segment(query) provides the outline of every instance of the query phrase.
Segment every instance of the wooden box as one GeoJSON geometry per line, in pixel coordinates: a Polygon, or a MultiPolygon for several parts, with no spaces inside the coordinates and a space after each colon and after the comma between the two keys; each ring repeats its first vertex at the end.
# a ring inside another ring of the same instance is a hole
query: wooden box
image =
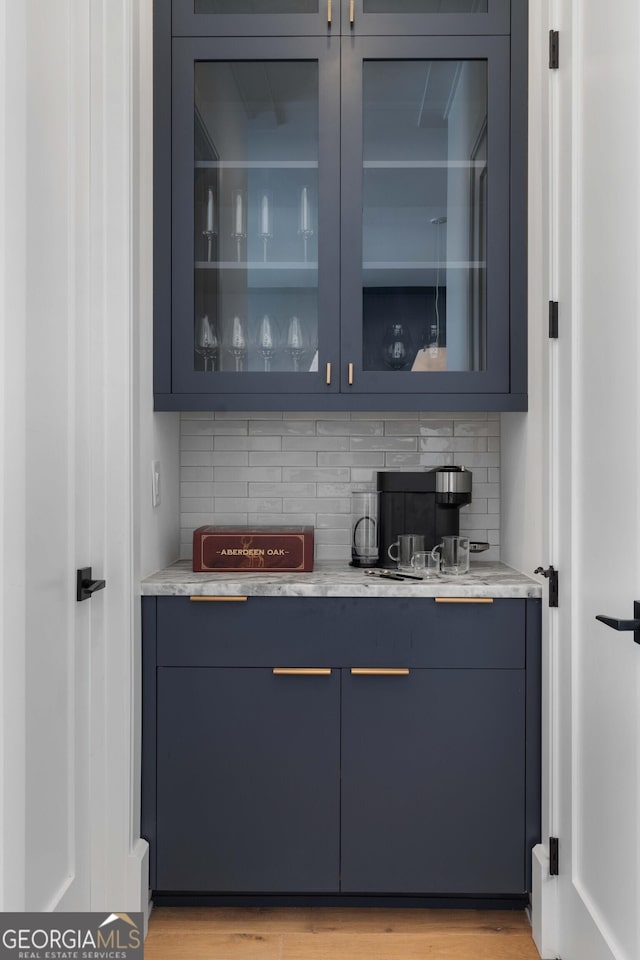
{"type": "Polygon", "coordinates": [[[198,572],[309,572],[313,571],[314,547],[314,532],[312,527],[243,528],[239,527],[201,526],[193,532],[193,571],[198,572]]]}

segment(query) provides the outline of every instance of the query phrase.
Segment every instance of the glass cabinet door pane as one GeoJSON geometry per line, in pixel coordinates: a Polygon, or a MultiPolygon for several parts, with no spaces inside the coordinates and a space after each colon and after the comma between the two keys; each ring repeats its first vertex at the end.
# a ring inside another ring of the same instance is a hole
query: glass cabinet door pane
{"type": "Polygon", "coordinates": [[[219,14],[223,15],[242,14],[279,14],[318,13],[318,0],[195,0],[194,13],[199,14],[219,14]]]}
{"type": "Polygon", "coordinates": [[[363,65],[363,369],[394,371],[482,371],[486,369],[486,333],[487,147],[489,132],[487,122],[487,60],[457,60],[365,61],[363,65]]]}
{"type": "Polygon", "coordinates": [[[194,370],[209,374],[219,372],[303,373],[318,369],[318,65],[315,61],[198,61],[195,65],[195,142],[194,243],[195,283],[194,370]]]}
{"type": "Polygon", "coordinates": [[[363,12],[375,14],[383,13],[404,14],[410,13],[423,14],[485,13],[488,11],[488,0],[363,0],[363,12]]]}

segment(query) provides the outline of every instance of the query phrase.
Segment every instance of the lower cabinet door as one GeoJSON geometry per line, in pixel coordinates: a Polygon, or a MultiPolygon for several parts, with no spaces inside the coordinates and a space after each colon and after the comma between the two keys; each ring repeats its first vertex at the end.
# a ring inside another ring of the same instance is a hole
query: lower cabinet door
{"type": "Polygon", "coordinates": [[[271,669],[235,668],[165,668],[158,668],[157,743],[157,888],[166,892],[334,892],[339,889],[340,717],[340,670],[324,675],[275,674],[271,669]]]}
{"type": "Polygon", "coordinates": [[[353,675],[350,670],[343,670],[342,725],[342,856],[341,891],[350,893],[519,894],[525,890],[525,671],[504,669],[416,669],[405,675],[353,675]]]}

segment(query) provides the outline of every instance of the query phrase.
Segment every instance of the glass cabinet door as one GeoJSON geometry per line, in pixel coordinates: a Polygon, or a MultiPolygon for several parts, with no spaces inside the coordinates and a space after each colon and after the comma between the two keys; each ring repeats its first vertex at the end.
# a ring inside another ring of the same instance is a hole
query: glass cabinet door
{"type": "Polygon", "coordinates": [[[195,393],[326,393],[337,389],[338,325],[338,272],[339,56],[322,41],[306,38],[301,41],[175,39],[174,44],[173,156],[173,390],[195,393]]]}
{"type": "Polygon", "coordinates": [[[343,0],[343,29],[359,35],[380,35],[384,36],[401,35],[412,36],[425,35],[487,35],[508,34],[510,29],[510,0],[343,0]]]}
{"type": "Polygon", "coordinates": [[[388,57],[389,43],[377,38],[360,38],[343,57],[343,192],[342,223],[343,266],[343,374],[349,370],[347,388],[355,392],[437,393],[450,392],[501,392],[509,388],[509,92],[501,79],[508,74],[508,38],[444,38],[432,39],[397,38],[393,43],[394,59],[388,57]]]}
{"type": "Polygon", "coordinates": [[[340,15],[340,0],[173,0],[172,7],[173,35],[178,36],[307,36],[339,33],[340,15]]]}

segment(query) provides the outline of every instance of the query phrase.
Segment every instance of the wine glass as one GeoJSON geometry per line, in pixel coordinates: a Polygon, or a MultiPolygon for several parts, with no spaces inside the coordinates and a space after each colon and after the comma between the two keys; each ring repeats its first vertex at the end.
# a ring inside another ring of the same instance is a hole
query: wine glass
{"type": "Polygon", "coordinates": [[[204,359],[204,371],[207,372],[209,360],[211,362],[211,372],[215,371],[215,361],[217,357],[219,348],[219,342],[216,330],[214,324],[210,322],[208,314],[201,315],[196,323],[195,340],[195,352],[204,359]]]}
{"type": "Polygon", "coordinates": [[[230,337],[228,345],[228,349],[235,361],[235,372],[240,372],[243,368],[244,363],[247,355],[247,343],[243,319],[236,315],[232,320],[230,337]]]}
{"type": "Polygon", "coordinates": [[[300,362],[305,351],[305,345],[301,320],[296,316],[292,316],[289,322],[287,337],[286,349],[292,360],[294,372],[299,372],[300,368],[300,362]]]}
{"type": "Polygon", "coordinates": [[[393,322],[384,338],[382,348],[382,353],[385,364],[394,370],[400,370],[407,366],[409,361],[412,348],[412,342],[408,331],[402,323],[398,322],[393,322]]]}
{"type": "Polygon", "coordinates": [[[264,372],[271,372],[271,362],[276,351],[276,332],[272,321],[269,315],[265,314],[260,322],[258,333],[257,344],[258,352],[262,356],[264,365],[264,372]]]}

